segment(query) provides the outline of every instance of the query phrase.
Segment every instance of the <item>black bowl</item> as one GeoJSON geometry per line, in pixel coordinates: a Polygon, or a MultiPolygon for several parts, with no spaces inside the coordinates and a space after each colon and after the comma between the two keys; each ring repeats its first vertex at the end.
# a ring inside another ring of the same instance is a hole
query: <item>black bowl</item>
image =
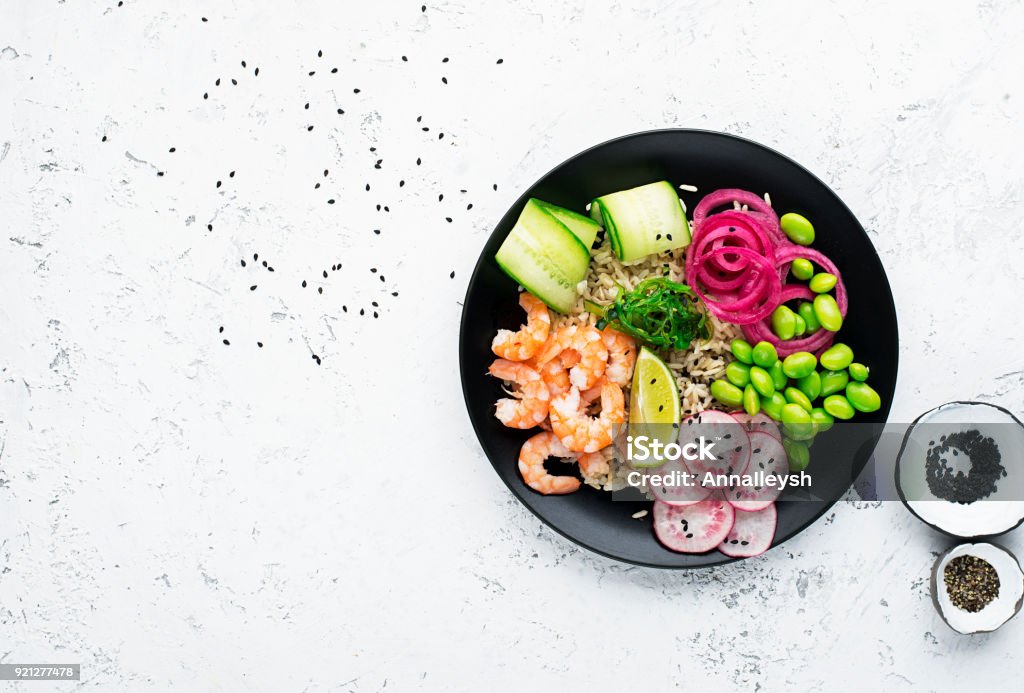
{"type": "Polygon", "coordinates": [[[837,427],[817,438],[812,450],[813,486],[809,495],[785,494],[778,504],[778,526],[773,546],[778,545],[810,525],[843,495],[866,464],[888,415],[896,382],[898,359],[898,327],[893,299],[883,266],[866,233],[849,209],[824,183],[794,161],[762,145],[730,135],[698,130],[658,130],[626,136],[592,147],[553,169],[525,192],[499,222],[482,251],[467,290],[460,333],[460,368],[466,405],[477,436],[495,471],[518,499],[552,529],[580,545],[605,556],[640,565],[670,568],[702,567],[736,560],[714,551],[697,556],[667,551],[654,537],[649,516],[640,521],[630,518],[635,511],[650,507],[650,503],[612,500],[612,494],[585,487],[568,496],[543,496],[529,489],[518,476],[517,461],[520,444],[533,433],[506,428],[493,417],[495,401],[502,396],[499,383],[485,373],[494,358],[489,346],[497,328],[516,329],[524,317],[517,303],[517,285],[496,264],[493,256],[513,226],[528,198],[535,197],[582,212],[588,202],[600,195],[664,179],[676,184],[698,185],[700,193],[681,193],[691,211],[701,195],[719,188],[738,188],[769,193],[776,210],[800,212],[813,221],[818,235],[814,246],[831,258],[840,269],[850,295],[850,309],[839,337],[853,347],[858,360],[871,366],[871,385],[880,393],[884,407],[871,415],[858,414],[856,427],[837,427]]]}

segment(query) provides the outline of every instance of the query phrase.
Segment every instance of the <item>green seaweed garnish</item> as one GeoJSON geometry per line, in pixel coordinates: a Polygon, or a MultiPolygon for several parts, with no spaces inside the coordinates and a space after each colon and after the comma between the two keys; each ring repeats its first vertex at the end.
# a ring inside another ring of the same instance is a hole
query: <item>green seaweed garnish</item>
{"type": "Polygon", "coordinates": [[[699,299],[690,287],[663,277],[653,277],[642,281],[631,291],[626,291],[620,286],[612,305],[605,307],[590,301],[584,303],[588,311],[601,317],[596,326],[601,330],[606,326],[627,334],[651,346],[687,350],[696,338],[710,339],[712,335],[712,324],[699,299]]]}

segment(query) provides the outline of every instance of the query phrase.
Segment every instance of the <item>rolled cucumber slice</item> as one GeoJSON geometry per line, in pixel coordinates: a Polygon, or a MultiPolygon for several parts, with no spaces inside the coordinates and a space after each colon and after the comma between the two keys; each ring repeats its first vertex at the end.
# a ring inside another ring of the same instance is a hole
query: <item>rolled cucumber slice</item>
{"type": "Polygon", "coordinates": [[[553,309],[561,313],[568,313],[574,306],[578,297],[577,286],[586,276],[590,260],[589,251],[571,230],[551,214],[536,199],[529,199],[515,225],[495,255],[498,265],[510,276],[553,309]]]}
{"type": "Polygon", "coordinates": [[[544,201],[535,199],[534,201],[574,233],[588,250],[592,248],[597,234],[601,227],[598,222],[580,214],[544,201]]]}
{"type": "Polygon", "coordinates": [[[632,261],[651,254],[664,252],[686,246],[690,243],[690,230],[677,193],[672,185],[664,180],[635,188],[614,193],[597,198],[592,204],[591,213],[598,209],[616,255],[623,261],[632,261]]]}

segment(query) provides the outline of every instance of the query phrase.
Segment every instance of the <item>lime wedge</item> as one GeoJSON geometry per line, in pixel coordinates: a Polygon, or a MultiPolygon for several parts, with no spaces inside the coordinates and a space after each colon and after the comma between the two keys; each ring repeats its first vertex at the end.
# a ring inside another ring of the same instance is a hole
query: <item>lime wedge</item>
{"type": "MultiPolygon", "coordinates": [[[[639,351],[632,382],[629,421],[629,433],[635,439],[640,436],[646,436],[663,444],[667,444],[676,440],[681,413],[679,396],[674,376],[666,364],[652,351],[644,347],[639,351]]],[[[653,458],[643,462],[634,459],[633,466],[658,466],[663,460],[653,458]]]]}

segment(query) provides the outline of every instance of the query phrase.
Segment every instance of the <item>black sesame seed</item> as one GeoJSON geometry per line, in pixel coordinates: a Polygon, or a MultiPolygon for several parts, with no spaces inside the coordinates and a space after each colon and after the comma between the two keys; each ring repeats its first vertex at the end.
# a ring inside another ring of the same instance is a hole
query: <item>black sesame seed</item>
{"type": "Polygon", "coordinates": [[[360,314],[361,316],[365,315],[365,310],[361,308],[360,310],[360,314]]]}
{"type": "Polygon", "coordinates": [[[221,326],[219,328],[219,333],[223,333],[225,327],[221,326]]]}
{"type": "Polygon", "coordinates": [[[254,261],[257,261],[258,259],[258,253],[254,253],[253,258],[254,261]]]}
{"type": "Polygon", "coordinates": [[[318,50],[317,56],[318,58],[322,58],[323,57],[323,53],[321,48],[320,50],[318,50]]]}
{"type": "Polygon", "coordinates": [[[307,283],[306,280],[303,280],[301,284],[302,289],[307,287],[307,283]]]}
{"type": "Polygon", "coordinates": [[[265,259],[262,263],[263,268],[264,267],[267,267],[268,265],[267,261],[265,259]]]}
{"type": "Polygon", "coordinates": [[[404,180],[400,180],[399,183],[399,187],[404,187],[405,183],[405,181],[404,180]]]}
{"type": "Polygon", "coordinates": [[[367,191],[370,191],[370,185],[368,182],[365,186],[365,190],[367,191]]]}
{"type": "Polygon", "coordinates": [[[439,140],[443,139],[444,135],[443,131],[438,134],[438,138],[439,140]]]}
{"type": "Polygon", "coordinates": [[[243,258],[242,260],[240,260],[241,267],[246,267],[246,262],[243,258]]]}
{"type": "Polygon", "coordinates": [[[344,114],[344,110],[342,108],[338,108],[337,111],[338,114],[344,114]]]}
{"type": "Polygon", "coordinates": [[[370,268],[370,272],[373,273],[377,273],[377,268],[373,267],[375,268],[370,268]]]}
{"type": "Polygon", "coordinates": [[[235,176],[235,171],[233,170],[229,172],[229,178],[234,178],[235,176]]]}
{"type": "Polygon", "coordinates": [[[321,186],[322,185],[318,182],[314,184],[314,189],[319,189],[321,186]]]}
{"type": "Polygon", "coordinates": [[[416,161],[416,165],[418,166],[421,165],[421,158],[418,157],[416,161]]]}
{"type": "Polygon", "coordinates": [[[443,201],[444,197],[443,193],[441,194],[439,194],[438,199],[439,203],[441,201],[443,201]]]}
{"type": "Polygon", "coordinates": [[[348,312],[347,307],[346,305],[342,305],[342,308],[343,312],[347,313],[348,312]]]}
{"type": "Polygon", "coordinates": [[[360,93],[361,90],[358,88],[354,88],[353,91],[353,93],[357,94],[360,93]]]}
{"type": "Polygon", "coordinates": [[[332,198],[327,200],[327,203],[332,205],[335,204],[335,199],[332,198]]]}
{"type": "Polygon", "coordinates": [[[496,64],[501,64],[503,63],[503,59],[502,58],[498,58],[500,59],[497,59],[496,64]]]}
{"type": "Polygon", "coordinates": [[[237,79],[233,78],[232,77],[231,81],[233,85],[237,85],[238,84],[237,79]]]}
{"type": "Polygon", "coordinates": [[[254,75],[257,76],[259,75],[259,72],[260,70],[258,66],[256,69],[255,67],[254,75]]]}
{"type": "Polygon", "coordinates": [[[222,185],[222,181],[218,180],[216,183],[216,188],[220,188],[222,185]]]}
{"type": "Polygon", "coordinates": [[[259,348],[263,348],[263,342],[259,341],[257,341],[257,345],[259,348]]]}
{"type": "Polygon", "coordinates": [[[170,153],[174,153],[176,150],[176,148],[172,146],[169,150],[170,153]]]}
{"type": "Polygon", "coordinates": [[[157,171],[156,175],[159,177],[163,177],[164,176],[164,172],[162,171],[157,171]]]}
{"type": "Polygon", "coordinates": [[[324,177],[327,177],[329,173],[329,171],[328,169],[324,169],[323,174],[324,177]]]}
{"type": "Polygon", "coordinates": [[[106,142],[107,140],[107,136],[105,135],[103,135],[101,139],[101,142],[106,142]]]}
{"type": "Polygon", "coordinates": [[[208,99],[208,93],[204,92],[203,97],[204,100],[208,99]]]}
{"type": "Polygon", "coordinates": [[[246,62],[245,60],[241,60],[241,67],[245,68],[246,66],[247,68],[246,62]]]}
{"type": "Polygon", "coordinates": [[[448,223],[452,223],[453,219],[450,217],[445,217],[445,218],[448,223]]]}
{"type": "Polygon", "coordinates": [[[307,110],[308,110],[310,105],[309,102],[306,102],[304,105],[304,109],[307,110]]]}
{"type": "Polygon", "coordinates": [[[403,55],[401,58],[403,62],[408,62],[408,60],[407,56],[403,55]]]}
{"type": "Polygon", "coordinates": [[[318,292],[319,294],[323,294],[323,287],[318,287],[318,292]]]}
{"type": "Polygon", "coordinates": [[[397,291],[393,291],[391,295],[394,297],[397,297],[399,295],[397,291]]]}
{"type": "Polygon", "coordinates": [[[313,125],[309,125],[307,128],[307,131],[311,131],[315,128],[314,127],[313,125]]]}
{"type": "Polygon", "coordinates": [[[201,20],[203,22],[208,22],[208,19],[206,17],[202,17],[201,20]]]}
{"type": "Polygon", "coordinates": [[[455,272],[454,270],[450,272],[450,278],[454,278],[455,276],[455,272]]]}
{"type": "Polygon", "coordinates": [[[376,320],[379,317],[377,312],[375,310],[373,313],[373,316],[376,320]]]}
{"type": "Polygon", "coordinates": [[[325,269],[323,272],[323,276],[324,278],[328,278],[328,273],[325,269]]]}
{"type": "Polygon", "coordinates": [[[498,187],[496,183],[495,182],[492,186],[494,191],[497,191],[498,187]]]}
{"type": "Polygon", "coordinates": [[[230,341],[227,339],[223,339],[222,341],[224,345],[230,345],[230,341]]]}
{"type": "Polygon", "coordinates": [[[307,74],[310,76],[311,76],[315,75],[315,71],[311,71],[307,74]]]}
{"type": "Polygon", "coordinates": [[[215,86],[220,86],[220,82],[221,82],[220,78],[217,78],[215,82],[215,86]]]}
{"type": "Polygon", "coordinates": [[[375,235],[379,235],[381,234],[381,230],[379,229],[374,229],[373,232],[375,235]]]}
{"type": "Polygon", "coordinates": [[[250,291],[255,291],[257,287],[255,284],[250,286],[250,291]]]}
{"type": "Polygon", "coordinates": [[[442,77],[441,80],[443,84],[447,84],[448,82],[447,78],[446,77],[442,77]]]}
{"type": "Polygon", "coordinates": [[[467,211],[472,209],[474,204],[470,203],[467,206],[467,211]]]}

